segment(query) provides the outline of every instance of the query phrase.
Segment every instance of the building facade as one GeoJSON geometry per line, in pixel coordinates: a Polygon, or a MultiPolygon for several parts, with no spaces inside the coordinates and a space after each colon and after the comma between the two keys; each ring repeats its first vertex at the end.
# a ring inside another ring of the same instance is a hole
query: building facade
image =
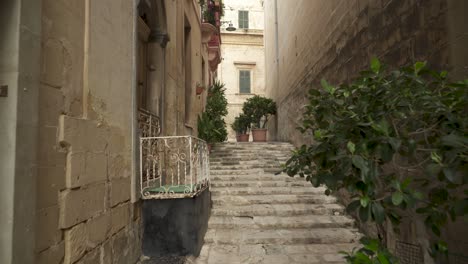
{"type": "MultiPolygon", "coordinates": [[[[325,79],[333,85],[350,82],[361,71],[369,68],[371,58],[376,56],[385,64],[397,67],[419,61],[427,61],[432,68],[448,70],[451,77],[458,80],[466,78],[468,74],[468,32],[467,21],[468,2],[461,0],[402,1],[394,0],[383,0],[311,1],[307,0],[290,2],[282,0],[265,0],[265,9],[266,94],[274,99],[278,106],[278,114],[270,136],[280,141],[288,141],[298,146],[312,142],[311,137],[300,133],[296,128],[300,126],[303,108],[308,102],[307,93],[309,89],[320,87],[320,80],[325,79]]],[[[401,237],[391,237],[389,247],[395,250],[397,241],[403,241],[412,245],[428,245],[426,234],[422,223],[407,223],[401,237]]],[[[467,228],[460,222],[450,224],[446,234],[450,249],[462,254],[468,246],[467,228]]],[[[428,254],[425,250],[424,263],[431,263],[428,254]]]]}
{"type": "MultiPolygon", "coordinates": [[[[196,86],[209,86],[216,74],[219,55],[211,54],[208,43],[214,31],[203,31],[200,6],[197,0],[146,0],[54,1],[7,0],[0,3],[0,30],[3,36],[0,42],[0,134],[2,138],[0,142],[0,263],[43,264],[68,263],[136,263],[141,255],[141,205],[138,178],[139,137],[142,120],[151,117],[158,121],[157,135],[196,135],[196,117],[205,108],[206,92],[196,94],[196,86]]],[[[219,42],[212,44],[219,49],[219,42]]]]}
{"type": "Polygon", "coordinates": [[[223,19],[225,22],[221,30],[222,44],[222,61],[219,67],[219,78],[226,86],[226,95],[228,102],[228,114],[225,119],[228,129],[228,138],[230,141],[235,140],[236,133],[230,127],[236,117],[242,112],[242,105],[246,99],[256,94],[265,95],[264,55],[263,34],[264,17],[263,10],[263,1],[257,0],[224,0],[224,11],[225,15],[223,19]],[[232,23],[236,30],[234,31],[227,31],[225,27],[232,23]]]}

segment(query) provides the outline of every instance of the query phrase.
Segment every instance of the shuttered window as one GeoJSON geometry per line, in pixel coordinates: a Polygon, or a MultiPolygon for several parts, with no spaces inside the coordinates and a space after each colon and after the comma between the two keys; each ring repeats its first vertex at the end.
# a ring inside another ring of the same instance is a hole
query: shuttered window
{"type": "Polygon", "coordinates": [[[240,70],[239,73],[239,92],[242,93],[251,93],[251,71],[249,70],[240,70]]]}
{"type": "Polygon", "coordinates": [[[249,27],[249,12],[247,11],[239,11],[239,28],[242,29],[248,29],[249,27]]]}

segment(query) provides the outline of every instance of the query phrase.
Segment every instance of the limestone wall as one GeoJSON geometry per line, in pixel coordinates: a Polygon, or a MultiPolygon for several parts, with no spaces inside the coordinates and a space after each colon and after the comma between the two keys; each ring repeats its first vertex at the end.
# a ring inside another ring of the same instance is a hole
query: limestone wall
{"type": "MultiPolygon", "coordinates": [[[[138,146],[133,146],[133,126],[135,111],[133,101],[135,85],[135,27],[137,11],[133,1],[124,0],[76,1],[43,0],[42,5],[42,29],[41,72],[39,99],[39,133],[36,235],[36,255],[38,264],[71,263],[131,264],[136,262],[141,254],[141,231],[140,202],[131,200],[132,194],[137,193],[137,165],[133,158],[138,146]]],[[[194,87],[189,95],[185,92],[183,49],[184,43],[184,21],[188,20],[191,28],[192,68],[192,85],[202,81],[202,57],[208,64],[206,47],[201,44],[199,6],[195,0],[163,0],[169,40],[165,50],[157,46],[150,55],[150,63],[154,62],[155,72],[150,78],[150,110],[161,115],[164,135],[178,135],[197,134],[189,126],[196,127],[196,117],[204,107],[204,96],[196,96],[194,87]],[[185,120],[185,96],[191,96],[190,120],[185,120]],[[163,100],[159,94],[164,85],[163,100]]]]}
{"type": "Polygon", "coordinates": [[[361,70],[367,67],[372,56],[377,56],[385,63],[396,66],[419,60],[425,60],[437,68],[449,69],[449,50],[452,44],[449,40],[447,25],[448,1],[444,0],[418,1],[370,0],[330,1],[297,1],[293,6],[287,1],[277,0],[278,24],[279,36],[275,35],[275,21],[274,0],[265,1],[266,15],[266,45],[267,71],[266,86],[270,89],[266,92],[276,99],[279,107],[278,126],[278,140],[290,140],[296,144],[306,141],[295,128],[300,124],[301,106],[306,103],[306,91],[319,83],[320,79],[324,78],[335,84],[350,80],[361,70]]]}
{"type": "MultiPolygon", "coordinates": [[[[468,46],[467,27],[461,27],[468,24],[466,14],[468,7],[467,2],[462,0],[433,0],[429,1],[413,0],[404,1],[394,0],[300,1],[270,0],[265,0],[265,11],[266,94],[275,99],[278,105],[278,114],[276,122],[276,139],[283,141],[290,141],[297,146],[311,141],[310,137],[304,136],[295,128],[301,124],[302,108],[307,102],[307,90],[319,86],[320,79],[324,78],[334,85],[350,81],[362,70],[367,68],[371,57],[376,56],[383,62],[394,67],[417,61],[427,61],[432,68],[449,70],[455,78],[468,78],[468,56],[464,47],[468,46]]],[[[450,245],[455,252],[462,252],[461,247],[466,247],[467,242],[463,235],[455,236],[456,230],[462,234],[466,228],[461,228],[461,224],[449,226],[450,245]]],[[[410,242],[419,242],[424,240],[422,227],[414,223],[408,229],[408,235],[403,238],[410,242]]]]}

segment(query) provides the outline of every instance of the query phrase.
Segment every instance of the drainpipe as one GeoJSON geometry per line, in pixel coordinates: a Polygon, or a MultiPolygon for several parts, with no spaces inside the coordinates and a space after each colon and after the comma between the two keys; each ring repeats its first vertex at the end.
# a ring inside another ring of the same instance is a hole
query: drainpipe
{"type": "Polygon", "coordinates": [[[280,81],[279,72],[279,43],[278,24],[278,11],[277,0],[274,1],[275,21],[275,39],[276,57],[276,78],[277,80],[275,90],[275,96],[276,98],[277,89],[278,91],[277,87],[279,87],[279,79],[280,81]]]}
{"type": "Polygon", "coordinates": [[[138,187],[139,183],[139,177],[137,169],[139,162],[139,141],[137,113],[137,85],[136,87],[137,73],[136,69],[137,67],[137,41],[138,41],[137,37],[138,9],[139,0],[133,0],[133,14],[134,24],[132,32],[133,50],[132,58],[131,63],[132,63],[131,94],[131,135],[132,163],[131,167],[132,171],[131,188],[131,202],[137,202],[140,196],[138,187]]]}
{"type": "Polygon", "coordinates": [[[165,97],[166,77],[166,48],[164,47],[162,51],[163,60],[162,71],[162,84],[160,92],[160,119],[160,135],[165,135],[165,97]]]}

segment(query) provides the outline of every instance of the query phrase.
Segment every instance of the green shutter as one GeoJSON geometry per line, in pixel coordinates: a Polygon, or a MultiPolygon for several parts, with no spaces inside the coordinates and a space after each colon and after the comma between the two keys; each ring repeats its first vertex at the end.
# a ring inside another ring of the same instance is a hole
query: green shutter
{"type": "Polygon", "coordinates": [[[251,93],[251,86],[250,88],[251,80],[251,75],[249,70],[241,70],[239,73],[239,89],[240,93],[251,93]]]}
{"type": "Polygon", "coordinates": [[[246,29],[250,28],[249,27],[248,15],[248,11],[239,11],[238,14],[239,28],[246,29]]]}

